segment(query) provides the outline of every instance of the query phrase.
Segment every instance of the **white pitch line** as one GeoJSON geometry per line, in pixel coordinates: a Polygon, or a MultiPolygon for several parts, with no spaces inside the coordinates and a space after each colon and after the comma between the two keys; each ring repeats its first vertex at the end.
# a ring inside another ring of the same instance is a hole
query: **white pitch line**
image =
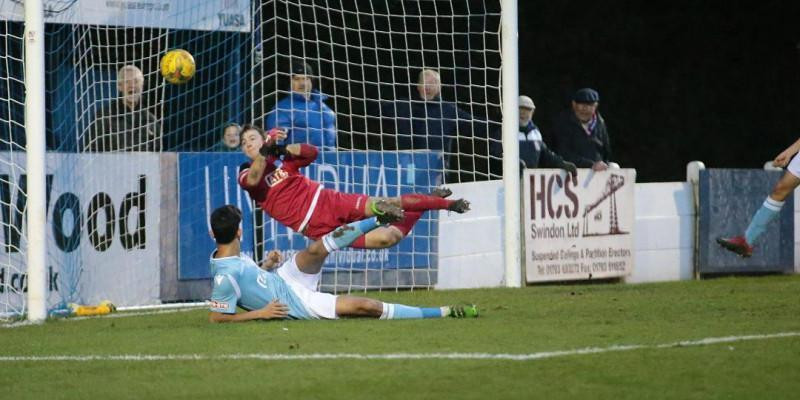
{"type": "Polygon", "coordinates": [[[550,351],[524,354],[490,353],[415,353],[362,354],[354,353],[281,354],[238,354],[216,355],[192,354],[133,354],[111,355],[60,355],[38,356],[0,356],[0,362],[29,362],[74,361],[78,362],[105,361],[208,361],[235,360],[286,361],[329,360],[346,359],[351,360],[490,360],[529,361],[579,355],[596,354],[637,350],[691,347],[728,343],[796,337],[800,337],[800,332],[783,332],[779,333],[737,336],[715,337],[650,345],[615,345],[604,347],[588,347],[579,349],[550,351]]]}
{"type": "Polygon", "coordinates": [[[41,325],[43,323],[41,322],[33,322],[25,320],[25,321],[16,322],[8,323],[4,323],[0,324],[0,328],[15,328],[29,326],[41,325]]]}

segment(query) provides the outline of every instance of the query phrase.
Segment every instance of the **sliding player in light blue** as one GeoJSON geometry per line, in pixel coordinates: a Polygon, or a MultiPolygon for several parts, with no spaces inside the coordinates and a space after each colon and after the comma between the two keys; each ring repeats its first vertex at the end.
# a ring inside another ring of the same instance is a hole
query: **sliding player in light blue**
{"type": "Polygon", "coordinates": [[[276,268],[271,268],[280,261],[278,252],[270,253],[264,269],[258,267],[251,259],[240,255],[241,221],[241,211],[234,206],[228,205],[216,209],[212,214],[210,220],[217,247],[210,261],[215,280],[210,302],[210,313],[209,318],[211,322],[235,322],[264,319],[336,319],[342,317],[368,317],[384,319],[453,318],[478,317],[478,311],[474,305],[464,306],[425,308],[386,303],[372,299],[345,295],[339,296],[317,291],[322,266],[328,254],[349,245],[359,237],[373,229],[402,218],[403,212],[400,208],[392,206],[383,216],[370,218],[344,225],[323,236],[276,268]],[[246,311],[237,313],[237,306],[246,311]]]}
{"type": "Polygon", "coordinates": [[[773,161],[774,167],[784,167],[788,164],[787,170],[775,186],[772,192],[753,216],[743,236],[739,236],[728,238],[717,238],[717,243],[726,249],[746,258],[751,256],[756,241],[766,230],[768,224],[778,216],[786,199],[800,184],[800,157],[794,157],[800,150],[800,138],[777,156],[773,161]]]}

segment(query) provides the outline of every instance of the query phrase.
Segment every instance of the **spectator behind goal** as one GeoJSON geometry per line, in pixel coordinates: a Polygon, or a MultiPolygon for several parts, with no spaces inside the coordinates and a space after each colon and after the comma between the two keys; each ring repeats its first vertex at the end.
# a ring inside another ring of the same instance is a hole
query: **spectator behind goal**
{"type": "Polygon", "coordinates": [[[222,136],[219,141],[214,144],[210,151],[217,152],[233,152],[240,151],[240,136],[239,136],[241,128],[237,123],[228,123],[223,127],[222,136]]]}
{"type": "Polygon", "coordinates": [[[420,73],[411,98],[380,102],[381,131],[393,136],[390,140],[384,140],[387,149],[441,151],[445,153],[445,167],[449,173],[445,178],[447,182],[465,182],[488,179],[490,175],[489,155],[499,160],[502,152],[499,140],[490,140],[489,122],[474,118],[471,114],[459,108],[455,103],[441,100],[441,78],[438,71],[431,69],[423,69],[420,73]]]}
{"type": "Polygon", "coordinates": [[[101,107],[96,114],[88,135],[84,136],[81,147],[83,151],[98,152],[133,151],[161,151],[161,129],[156,116],[146,109],[141,100],[144,84],[144,76],[140,69],[132,65],[125,65],[118,71],[116,84],[120,97],[101,107]]]}
{"type": "Polygon", "coordinates": [[[584,88],[577,91],[573,96],[570,109],[564,110],[556,119],[553,126],[552,145],[555,151],[569,161],[575,164],[580,168],[591,168],[596,171],[600,171],[608,169],[611,156],[611,149],[609,137],[604,120],[598,111],[599,96],[598,92],[590,88],[584,88]]]}
{"type": "Polygon", "coordinates": [[[527,168],[558,168],[563,169],[574,175],[577,173],[575,164],[565,160],[560,156],[548,148],[543,140],[541,132],[532,119],[535,112],[535,104],[531,98],[523,95],[519,97],[519,133],[518,138],[519,142],[520,170],[527,168]]]}
{"type": "Polygon", "coordinates": [[[314,71],[307,63],[298,60],[292,63],[291,74],[291,91],[288,96],[278,101],[275,106],[267,115],[265,124],[268,130],[277,127],[285,129],[288,135],[287,143],[304,143],[313,145],[324,151],[335,150],[337,146],[336,115],[325,102],[328,96],[313,88],[314,71]]]}

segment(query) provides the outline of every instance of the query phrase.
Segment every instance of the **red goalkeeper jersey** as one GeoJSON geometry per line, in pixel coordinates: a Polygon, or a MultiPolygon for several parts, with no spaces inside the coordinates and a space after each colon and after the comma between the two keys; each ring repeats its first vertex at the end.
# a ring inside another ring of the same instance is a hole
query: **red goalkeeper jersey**
{"type": "Polygon", "coordinates": [[[279,166],[275,165],[277,158],[273,156],[267,157],[266,166],[263,178],[254,186],[247,186],[247,177],[250,171],[251,162],[243,163],[240,167],[238,178],[239,185],[245,189],[262,210],[276,220],[297,232],[302,232],[310,219],[316,206],[322,186],[301,174],[298,169],[308,165],[317,158],[317,150],[313,145],[301,144],[301,151],[299,156],[286,155],[279,166]]]}

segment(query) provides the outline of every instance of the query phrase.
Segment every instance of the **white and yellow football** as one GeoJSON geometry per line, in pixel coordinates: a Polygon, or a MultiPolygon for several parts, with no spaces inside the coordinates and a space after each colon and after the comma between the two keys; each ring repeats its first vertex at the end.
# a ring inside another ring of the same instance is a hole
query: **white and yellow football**
{"type": "Polygon", "coordinates": [[[182,84],[188,81],[194,76],[196,69],[194,58],[188,51],[181,49],[169,50],[161,59],[160,64],[160,70],[162,75],[167,82],[174,84],[182,84]]]}

